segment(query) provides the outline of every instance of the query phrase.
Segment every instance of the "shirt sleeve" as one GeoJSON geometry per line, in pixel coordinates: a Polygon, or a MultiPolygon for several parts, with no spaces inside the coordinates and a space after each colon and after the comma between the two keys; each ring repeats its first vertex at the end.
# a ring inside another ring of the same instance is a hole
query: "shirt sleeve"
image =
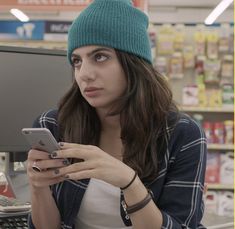
{"type": "Polygon", "coordinates": [[[46,128],[50,130],[50,131],[58,142],[59,140],[59,130],[57,120],[57,110],[50,110],[43,113],[38,117],[35,120],[33,124],[33,128],[46,128]]]}
{"type": "Polygon", "coordinates": [[[206,163],[206,153],[207,151],[205,134],[200,126],[193,120],[189,118],[185,118],[178,123],[171,137],[168,150],[170,155],[166,173],[166,177],[161,197],[159,199],[157,204],[163,215],[163,222],[162,229],[171,229],[194,228],[204,228],[200,223],[203,215],[204,207],[203,198],[204,182],[206,163]]]}
{"type": "Polygon", "coordinates": [[[28,219],[28,228],[31,229],[36,229],[33,224],[31,214],[29,214],[28,219]]]}

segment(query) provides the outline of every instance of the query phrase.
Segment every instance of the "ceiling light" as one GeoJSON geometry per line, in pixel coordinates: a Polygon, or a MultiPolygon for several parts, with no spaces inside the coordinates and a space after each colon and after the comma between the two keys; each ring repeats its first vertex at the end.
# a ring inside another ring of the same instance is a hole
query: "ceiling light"
{"type": "Polygon", "coordinates": [[[22,22],[28,22],[29,21],[29,17],[21,11],[18,9],[11,9],[10,12],[18,19],[22,22]]]}
{"type": "Polygon", "coordinates": [[[204,22],[206,25],[210,25],[214,23],[214,22],[226,9],[233,1],[234,0],[222,0],[210,14],[205,20],[204,22]]]}

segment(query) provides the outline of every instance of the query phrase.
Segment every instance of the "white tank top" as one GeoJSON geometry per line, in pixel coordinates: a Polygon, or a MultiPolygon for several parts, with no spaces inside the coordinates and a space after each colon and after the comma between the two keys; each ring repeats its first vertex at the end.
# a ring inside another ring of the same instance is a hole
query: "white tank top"
{"type": "Polygon", "coordinates": [[[126,227],[121,217],[120,212],[120,189],[116,187],[101,180],[95,179],[92,178],[89,183],[88,187],[83,197],[79,212],[76,219],[75,229],[109,229],[113,228],[120,229],[130,229],[133,227],[126,227]]]}

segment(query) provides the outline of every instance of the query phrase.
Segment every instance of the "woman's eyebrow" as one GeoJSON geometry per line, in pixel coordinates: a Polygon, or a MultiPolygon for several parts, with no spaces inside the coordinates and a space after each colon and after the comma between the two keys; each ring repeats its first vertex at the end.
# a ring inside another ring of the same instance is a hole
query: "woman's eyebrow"
{"type": "MultiPolygon", "coordinates": [[[[97,48],[88,53],[87,54],[88,58],[89,57],[97,52],[104,51],[105,51],[113,53],[112,49],[103,47],[99,48],[97,48]]],[[[70,56],[75,57],[79,57],[80,59],[80,55],[75,53],[71,53],[73,54],[70,56]]]]}
{"type": "Polygon", "coordinates": [[[71,58],[74,57],[81,57],[77,54],[73,53],[71,54],[71,58]]]}

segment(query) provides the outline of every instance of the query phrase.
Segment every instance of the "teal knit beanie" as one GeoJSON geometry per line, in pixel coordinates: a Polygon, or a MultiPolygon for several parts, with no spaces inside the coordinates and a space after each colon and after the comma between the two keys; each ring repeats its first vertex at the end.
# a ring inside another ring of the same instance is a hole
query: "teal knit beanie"
{"type": "Polygon", "coordinates": [[[130,53],[145,59],[147,62],[152,63],[151,50],[147,29],[148,25],[148,17],[141,11],[133,6],[130,0],[94,0],[87,8],[83,10],[79,16],[75,19],[70,28],[68,35],[68,51],[67,53],[69,62],[71,63],[71,53],[77,48],[89,45],[97,45],[109,47],[130,53]]]}

